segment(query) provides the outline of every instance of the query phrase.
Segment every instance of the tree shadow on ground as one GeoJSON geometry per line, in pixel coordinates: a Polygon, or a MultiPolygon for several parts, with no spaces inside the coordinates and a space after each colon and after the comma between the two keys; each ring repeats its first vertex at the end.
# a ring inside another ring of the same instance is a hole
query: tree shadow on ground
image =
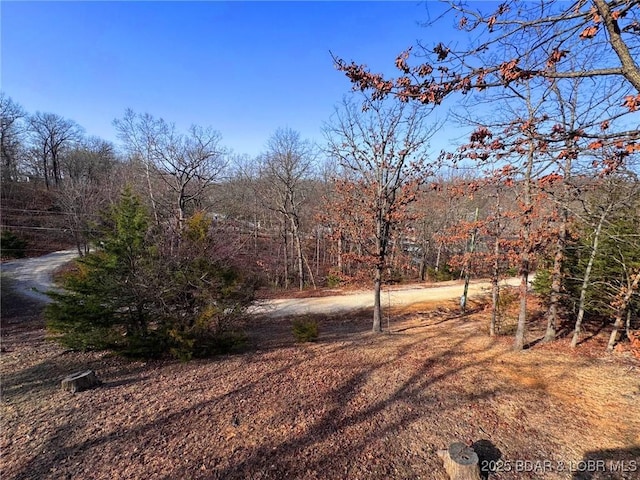
{"type": "Polygon", "coordinates": [[[339,340],[354,334],[361,334],[371,331],[372,309],[365,309],[353,312],[338,314],[306,314],[287,317],[278,317],[258,316],[247,319],[242,326],[248,337],[253,350],[264,350],[289,347],[295,345],[296,341],[291,324],[294,319],[312,321],[317,322],[319,329],[319,336],[316,343],[324,343],[339,340]]]}
{"type": "MultiPolygon", "coordinates": [[[[342,374],[335,376],[336,382],[321,399],[306,394],[298,398],[284,399],[270,396],[263,400],[276,403],[248,405],[241,402],[243,398],[259,399],[267,385],[277,379],[294,381],[301,373],[297,366],[305,362],[304,358],[294,359],[281,368],[264,369],[264,375],[224,393],[212,395],[209,400],[196,402],[182,408],[171,408],[165,412],[153,412],[148,420],[131,425],[114,425],[108,429],[96,429],[95,419],[72,415],[48,433],[38,453],[24,462],[14,478],[22,479],[67,473],[77,476],[88,472],[105,451],[117,451],[120,459],[128,465],[151,460],[154,452],[164,451],[168,455],[165,443],[175,438],[199,445],[197,450],[186,454],[190,460],[189,464],[178,462],[162,472],[163,478],[237,479],[244,478],[273,478],[326,478],[326,472],[344,472],[344,478],[363,472],[370,478],[389,478],[394,467],[400,474],[400,478],[413,478],[412,469],[424,471],[423,461],[400,459],[395,465],[372,461],[368,464],[363,460],[377,450],[386,438],[390,448],[394,448],[392,440],[400,431],[419,421],[424,413],[437,403],[441,414],[470,399],[466,393],[442,391],[436,387],[470,366],[471,362],[456,360],[458,347],[469,340],[470,333],[459,338],[452,349],[421,359],[410,375],[399,377],[395,388],[381,394],[376,401],[362,403],[361,396],[371,378],[393,368],[393,363],[410,359],[422,339],[417,339],[402,346],[393,358],[378,358],[363,369],[356,358],[352,364],[340,364],[342,374]],[[255,417],[256,408],[271,411],[267,431],[261,442],[253,446],[239,442],[239,449],[231,451],[232,458],[220,458],[220,451],[215,449],[223,431],[262,427],[255,417]],[[222,402],[230,402],[236,410],[228,419],[216,415],[222,402]],[[96,434],[78,442],[76,434],[89,428],[95,429],[96,434]],[[348,442],[346,433],[354,429],[362,433],[348,442]],[[297,424],[305,424],[304,428],[283,434],[280,428],[295,429],[297,424]],[[87,463],[68,464],[71,457],[76,462],[84,458],[87,463]],[[386,419],[389,411],[398,412],[394,418],[386,419]],[[293,403],[302,402],[296,413],[293,403]],[[144,445],[142,459],[139,448],[144,445]],[[215,448],[207,452],[207,444],[215,448]],[[196,434],[189,428],[197,426],[196,434]]],[[[473,401],[480,401],[497,393],[490,388],[473,393],[473,401]]],[[[386,340],[380,336],[370,336],[370,348],[375,350],[377,342],[386,340]]],[[[346,343],[333,348],[349,351],[353,347],[346,343]]],[[[185,455],[184,450],[174,448],[170,455],[185,455]]],[[[100,396],[104,389],[91,391],[90,396],[100,396]]],[[[257,354],[256,363],[264,364],[257,354]]],[[[175,395],[189,395],[188,390],[175,395]]],[[[312,355],[307,355],[307,362],[314,359],[312,355]]]]}
{"type": "MultiPolygon", "coordinates": [[[[348,377],[323,400],[323,404],[330,406],[321,417],[307,428],[302,435],[293,435],[282,440],[270,439],[242,459],[203,478],[211,479],[234,478],[248,478],[256,472],[262,472],[260,478],[325,478],[325,471],[343,471],[345,479],[364,472],[373,478],[417,478],[420,468],[414,463],[399,462],[394,465],[377,461],[375,453],[383,442],[393,439],[397,434],[420,420],[425,410],[438,405],[441,415],[465,401],[480,401],[493,397],[497,392],[491,388],[471,395],[440,391],[434,387],[457,375],[461,371],[468,368],[469,364],[453,361],[456,353],[455,344],[453,349],[422,360],[414,373],[404,380],[388,395],[383,395],[378,401],[362,406],[354,411],[350,409],[350,405],[357,402],[360,394],[371,377],[379,374],[398,359],[384,359],[368,370],[360,371],[348,377]],[[299,459],[329,443],[333,454],[312,458],[312,462],[306,464],[299,459]],[[355,442],[345,445],[342,436],[352,428],[362,428],[366,433],[355,442]],[[391,421],[375,420],[396,409],[402,409],[403,414],[391,421]],[[363,457],[372,459],[366,466],[359,463],[363,457]]],[[[478,444],[483,456],[488,460],[501,454],[488,440],[478,444]]],[[[398,353],[398,358],[409,358],[420,341],[405,346],[398,353]]],[[[462,335],[457,346],[468,341],[468,337],[462,335]]],[[[278,421],[287,424],[286,414],[278,421]]],[[[423,454],[432,456],[436,452],[431,451],[423,454]]],[[[182,470],[181,475],[190,473],[182,470]]],[[[494,360],[493,355],[488,361],[494,360]]],[[[474,364],[480,366],[482,362],[474,364]]]]}
{"type": "MultiPolygon", "coordinates": [[[[445,478],[434,448],[445,448],[449,439],[474,440],[480,431],[486,432],[473,445],[485,467],[504,456],[513,456],[518,446],[501,452],[491,441],[510,446],[522,433],[519,429],[522,413],[505,418],[494,405],[504,397],[524,411],[536,408],[545,399],[539,392],[523,400],[513,395],[518,388],[495,377],[490,367],[504,360],[504,350],[492,349],[490,342],[478,341],[478,331],[467,321],[452,318],[445,327],[453,337],[441,342],[444,330],[426,323],[421,334],[371,335],[369,315],[352,319],[338,317],[321,324],[320,344],[308,348],[295,345],[289,318],[257,325],[268,335],[265,350],[209,361],[161,365],[150,373],[141,366],[139,382],[130,386],[126,369],[111,375],[112,387],[82,394],[69,401],[59,397],[71,413],[41,430],[37,448],[24,455],[8,476],[18,479],[37,478],[105,478],[109,472],[134,477],[209,479],[352,478],[445,478]],[[390,343],[394,348],[383,355],[377,352],[390,343]],[[157,403],[150,400],[154,395],[162,395],[157,403]],[[168,383],[176,377],[184,381],[168,383]],[[105,409],[115,404],[117,411],[105,409]],[[403,343],[392,343],[402,337],[403,343]]],[[[537,445],[553,445],[553,435],[535,431],[537,445]]]]}
{"type": "Polygon", "coordinates": [[[624,480],[640,478],[640,446],[630,446],[629,448],[600,450],[591,451],[584,454],[582,461],[574,465],[571,465],[573,472],[572,480],[624,480]]]}

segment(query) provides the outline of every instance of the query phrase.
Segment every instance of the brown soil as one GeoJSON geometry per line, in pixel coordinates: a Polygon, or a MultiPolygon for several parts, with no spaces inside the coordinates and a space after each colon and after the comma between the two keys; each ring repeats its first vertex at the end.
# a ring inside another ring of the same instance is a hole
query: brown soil
{"type": "Polygon", "coordinates": [[[488,314],[477,304],[468,317],[460,317],[453,303],[423,304],[391,313],[389,334],[370,334],[369,312],[320,318],[320,340],[312,344],[294,344],[289,319],[253,319],[247,327],[255,347],[243,354],[193,362],[132,362],[103,353],[71,353],[46,340],[38,308],[9,295],[2,295],[2,386],[0,445],[2,452],[0,467],[3,479],[287,479],[447,479],[436,451],[457,439],[474,445],[485,466],[497,467],[490,479],[640,479],[640,364],[629,355],[580,354],[594,351],[586,343],[573,352],[562,342],[517,353],[510,351],[511,337],[488,338],[484,333],[488,314]],[[91,368],[104,383],[95,390],[74,394],[60,390],[60,380],[69,373],[91,368]]]}

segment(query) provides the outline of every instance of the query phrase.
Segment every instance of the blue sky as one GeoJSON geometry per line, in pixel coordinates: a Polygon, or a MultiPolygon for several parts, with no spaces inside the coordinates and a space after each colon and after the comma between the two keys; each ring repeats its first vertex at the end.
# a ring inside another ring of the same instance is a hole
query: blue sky
{"type": "Polygon", "coordinates": [[[418,22],[437,16],[443,7],[435,2],[44,2],[19,2],[1,2],[2,90],[30,112],[40,111],[57,113],[82,125],[88,134],[116,141],[112,120],[122,116],[126,108],[164,118],[184,130],[191,124],[211,126],[222,133],[224,144],[241,154],[258,155],[269,137],[278,127],[291,127],[304,137],[320,141],[322,123],[328,120],[335,106],[351,88],[344,75],[334,69],[329,51],[345,59],[367,64],[375,70],[391,72],[396,55],[419,39],[435,43],[454,30],[445,24],[439,32],[419,26],[418,22]]]}

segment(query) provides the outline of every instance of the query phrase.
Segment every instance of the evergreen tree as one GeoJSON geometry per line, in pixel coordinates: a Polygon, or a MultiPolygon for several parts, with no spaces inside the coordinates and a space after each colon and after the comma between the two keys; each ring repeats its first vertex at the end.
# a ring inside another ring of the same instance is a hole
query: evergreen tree
{"type": "Polygon", "coordinates": [[[127,188],[118,202],[106,216],[100,230],[98,241],[99,249],[76,261],[77,269],[65,277],[63,293],[50,292],[54,301],[47,309],[48,327],[51,331],[61,333],[60,342],[71,348],[87,349],[114,348],[124,346],[131,337],[143,338],[147,333],[151,309],[157,293],[149,280],[149,271],[157,255],[149,237],[149,218],[139,199],[127,188]]]}
{"type": "Polygon", "coordinates": [[[232,330],[253,299],[253,284],[242,277],[226,260],[216,258],[214,238],[211,234],[211,223],[204,213],[197,213],[187,221],[179,245],[174,245],[170,234],[152,233],[150,217],[136,196],[127,189],[104,220],[97,243],[98,249],[77,261],[77,269],[66,277],[63,293],[49,293],[54,301],[47,309],[48,329],[59,334],[60,342],[73,349],[114,349],[130,355],[150,357],[168,353],[182,359],[213,354],[235,348],[241,344],[242,336],[232,330]]]}
{"type": "MultiPolygon", "coordinates": [[[[623,210],[607,225],[599,245],[598,252],[594,260],[591,275],[591,280],[586,296],[586,311],[591,314],[608,318],[612,316],[613,310],[611,303],[622,287],[628,287],[634,272],[640,269],[640,245],[637,235],[640,230],[640,217],[633,215],[631,210],[623,210]]],[[[579,278],[584,271],[587,261],[590,237],[586,235],[580,238],[579,256],[572,269],[572,278],[579,278]]],[[[629,307],[632,313],[636,318],[640,313],[640,301],[634,295],[629,307]]],[[[578,282],[569,282],[569,288],[575,297],[578,293],[578,282]]]]}

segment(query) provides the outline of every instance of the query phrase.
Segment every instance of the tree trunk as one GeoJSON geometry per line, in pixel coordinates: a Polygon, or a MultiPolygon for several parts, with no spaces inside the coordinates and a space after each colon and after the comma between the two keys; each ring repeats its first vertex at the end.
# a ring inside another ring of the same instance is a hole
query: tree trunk
{"type": "Polygon", "coordinates": [[[528,275],[528,260],[526,270],[524,270],[521,277],[521,281],[519,293],[520,299],[520,305],[517,328],[514,347],[515,350],[522,350],[524,346],[527,316],[527,297],[528,275]]]}
{"type": "MultiPolygon", "coordinates": [[[[315,274],[318,278],[319,274],[320,254],[320,230],[318,227],[316,230],[316,242],[315,263],[315,274]]],[[[315,284],[314,287],[315,289],[315,284]]]]}
{"type": "Polygon", "coordinates": [[[84,253],[85,248],[83,248],[83,243],[80,237],[80,234],[78,230],[74,229],[74,237],[76,245],[77,250],[80,257],[84,257],[85,251],[84,253]]]}
{"type": "Polygon", "coordinates": [[[44,152],[43,155],[42,159],[43,163],[43,171],[46,189],[49,190],[50,186],[48,171],[48,161],[46,152],[44,152]]]}
{"type": "Polygon", "coordinates": [[[153,191],[151,180],[150,169],[150,160],[144,159],[143,161],[145,165],[145,176],[146,176],[148,192],[156,225],[160,225],[159,217],[157,211],[157,206],[153,191]]]}
{"type": "Polygon", "coordinates": [[[372,330],[374,333],[378,333],[382,332],[382,316],[381,293],[381,286],[383,267],[381,264],[377,264],[375,271],[374,284],[374,301],[373,322],[373,326],[372,330]]]}
{"type": "Polygon", "coordinates": [[[57,156],[57,154],[53,155],[52,156],[52,165],[54,180],[56,187],[59,185],[60,179],[60,173],[59,164],[57,156]]]}
{"type": "Polygon", "coordinates": [[[490,325],[490,336],[495,336],[497,332],[498,328],[499,300],[500,289],[499,288],[500,264],[500,237],[502,232],[501,217],[501,199],[500,190],[498,189],[496,193],[496,198],[495,213],[497,221],[495,231],[495,239],[493,252],[494,256],[493,260],[492,277],[492,313],[490,325]]]}
{"type": "Polygon", "coordinates": [[[421,257],[419,272],[419,275],[420,281],[425,281],[426,277],[426,257],[424,253],[421,257]]]}
{"type": "Polygon", "coordinates": [[[575,324],[573,337],[571,343],[571,347],[575,348],[578,342],[585,310],[585,304],[586,294],[589,284],[590,275],[598,250],[599,237],[601,233],[603,223],[611,207],[608,207],[602,214],[600,218],[594,234],[592,248],[587,266],[583,277],[583,281],[580,292],[578,314],[575,324]]]}
{"type": "Polygon", "coordinates": [[[522,225],[522,250],[520,268],[521,281],[519,295],[520,293],[520,306],[514,346],[514,350],[522,350],[524,345],[527,317],[527,302],[528,278],[530,271],[530,256],[531,216],[532,202],[531,197],[533,162],[534,164],[535,148],[532,140],[529,145],[529,149],[526,169],[524,181],[523,203],[524,209],[524,213],[522,225]]]}
{"type": "Polygon", "coordinates": [[[552,280],[550,296],[550,303],[547,321],[547,328],[543,339],[543,343],[554,341],[556,336],[556,328],[558,317],[558,311],[562,282],[562,267],[564,259],[566,236],[566,220],[562,221],[557,241],[552,274],[552,280]]]}
{"type": "Polygon", "coordinates": [[[337,239],[337,262],[338,272],[340,273],[344,273],[343,270],[342,251],[343,247],[343,243],[342,232],[340,232],[337,239]]]}
{"type": "MultiPolygon", "coordinates": [[[[543,343],[554,341],[556,337],[558,320],[558,312],[563,281],[563,274],[562,269],[565,257],[567,233],[567,228],[569,220],[569,211],[567,207],[569,196],[568,187],[568,183],[571,176],[572,160],[571,155],[568,155],[564,165],[560,212],[561,221],[557,239],[551,281],[550,303],[547,321],[547,328],[543,339],[543,343]]],[[[566,142],[566,147],[571,150],[574,146],[573,139],[566,142]]],[[[560,97],[559,90],[556,89],[558,96],[560,97]]]]}
{"type": "Polygon", "coordinates": [[[498,315],[499,291],[499,255],[500,251],[498,238],[497,237],[494,246],[494,256],[492,276],[492,313],[490,327],[490,336],[495,336],[497,331],[498,315]]]}
{"type": "Polygon", "coordinates": [[[309,279],[312,285],[314,290],[318,288],[317,287],[312,269],[306,256],[304,254],[303,256],[304,264],[306,265],[309,276],[309,279]]]}
{"type": "Polygon", "coordinates": [[[283,257],[284,275],[284,288],[287,289],[289,285],[289,270],[288,247],[288,233],[285,222],[283,237],[284,241],[283,246],[284,247],[283,251],[284,259],[283,257]]]}
{"type": "Polygon", "coordinates": [[[178,194],[177,203],[177,229],[175,243],[174,241],[176,247],[179,247],[182,240],[182,235],[186,218],[186,204],[185,200],[184,185],[178,194]]]}
{"type": "Polygon", "coordinates": [[[292,234],[294,238],[296,251],[298,275],[299,279],[299,290],[302,291],[304,287],[304,263],[299,232],[298,223],[296,217],[292,216],[291,221],[292,234]]]}
{"type": "Polygon", "coordinates": [[[254,253],[254,257],[257,261],[258,257],[258,231],[259,227],[258,223],[257,214],[254,214],[254,224],[253,241],[254,253]]]}
{"type": "MultiPolygon", "coordinates": [[[[461,310],[463,314],[466,312],[467,298],[470,279],[471,274],[472,258],[475,250],[476,230],[475,226],[471,235],[470,243],[469,254],[465,267],[465,280],[463,294],[461,302],[461,310]]],[[[479,209],[477,206],[475,212],[474,221],[477,222],[478,221],[479,209]]]]}
{"type": "Polygon", "coordinates": [[[614,16],[606,0],[592,0],[601,15],[609,37],[609,42],[611,46],[620,60],[622,73],[625,78],[633,85],[637,92],[640,92],[640,66],[634,61],[634,56],[621,34],[621,30],[617,20],[614,16]]]}

